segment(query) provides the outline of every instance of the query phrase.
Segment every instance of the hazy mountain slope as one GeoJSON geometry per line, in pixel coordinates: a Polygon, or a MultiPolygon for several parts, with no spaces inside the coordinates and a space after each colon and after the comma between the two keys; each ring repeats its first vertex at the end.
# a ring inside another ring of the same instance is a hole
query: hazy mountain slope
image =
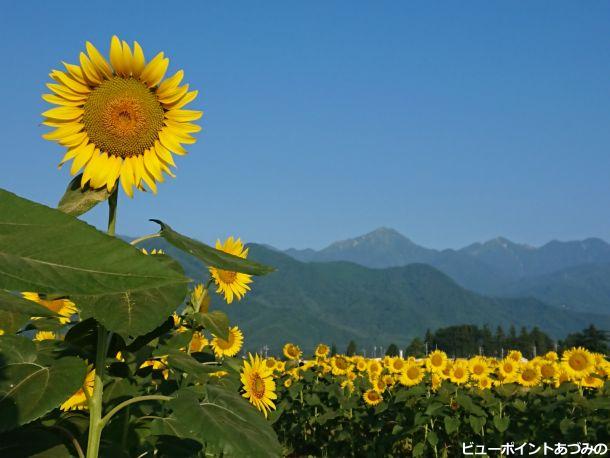
{"type": "Polygon", "coordinates": [[[581,311],[610,314],[610,264],[587,264],[560,270],[549,274],[527,278],[505,285],[497,290],[499,294],[507,296],[531,296],[539,298],[550,304],[581,311]]]}
{"type": "Polygon", "coordinates": [[[495,295],[529,295],[545,301],[568,306],[576,310],[610,313],[610,276],[604,264],[610,264],[610,245],[602,240],[594,238],[567,242],[552,241],[538,248],[516,243],[501,237],[482,243],[475,243],[461,249],[439,251],[421,247],[394,230],[382,228],[356,238],[334,243],[321,251],[288,249],[285,253],[304,262],[339,261],[350,261],[369,267],[380,268],[397,266],[420,262],[427,263],[445,273],[465,288],[481,293],[495,295]],[[564,272],[564,271],[586,265],[581,269],[564,272]]]}
{"type": "MultiPolygon", "coordinates": [[[[490,298],[465,290],[444,274],[428,265],[418,264],[386,269],[371,269],[349,262],[307,263],[299,262],[280,252],[258,245],[251,245],[250,258],[278,267],[278,271],[265,277],[255,278],[252,290],[243,301],[227,306],[215,298],[214,306],[221,307],[242,327],[246,336],[246,348],[256,349],[265,344],[276,352],[286,340],[297,342],[310,350],[318,341],[335,342],[341,349],[352,338],[359,346],[388,345],[391,341],[405,346],[412,337],[422,334],[426,329],[464,323],[498,325],[537,326],[557,337],[562,337],[568,332],[580,329],[594,321],[602,326],[610,324],[610,318],[576,313],[549,306],[534,299],[500,299],[490,298]]],[[[157,239],[145,242],[148,247],[163,247],[169,254],[179,258],[192,278],[201,281],[208,274],[199,262],[157,239]]]]}

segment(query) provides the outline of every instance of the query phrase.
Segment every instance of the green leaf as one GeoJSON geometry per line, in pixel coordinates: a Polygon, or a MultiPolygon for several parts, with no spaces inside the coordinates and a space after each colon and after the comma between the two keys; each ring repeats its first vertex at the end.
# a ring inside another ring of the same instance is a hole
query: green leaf
{"type": "Polygon", "coordinates": [[[209,383],[206,387],[208,398],[202,403],[193,392],[182,390],[175,399],[166,404],[173,412],[170,417],[153,421],[152,433],[159,435],[170,435],[197,440],[206,446],[206,451],[213,451],[218,455],[236,457],[280,457],[282,449],[271,426],[259,412],[237,393],[209,383]]]}
{"type": "Polygon", "coordinates": [[[82,174],[79,174],[70,181],[67,188],[58,205],[58,209],[63,212],[76,217],[85,213],[101,202],[107,200],[111,194],[106,188],[93,189],[87,184],[82,190],[80,185],[81,183],[82,174]]]}
{"type": "Polygon", "coordinates": [[[243,273],[253,275],[264,275],[274,271],[274,268],[245,259],[239,257],[216,249],[203,243],[180,234],[161,221],[152,219],[151,221],[158,223],[161,227],[160,235],[172,245],[201,260],[205,265],[218,268],[224,270],[243,273]]]}
{"type": "Polygon", "coordinates": [[[419,442],[413,447],[412,456],[415,457],[421,456],[424,454],[425,448],[425,443],[423,442],[419,442]]]}
{"type": "Polygon", "coordinates": [[[460,422],[459,418],[449,417],[444,417],[444,423],[447,434],[452,434],[452,433],[457,431],[459,427],[460,423],[460,422]]]}
{"type": "Polygon", "coordinates": [[[168,363],[169,367],[186,373],[198,379],[205,379],[210,374],[224,369],[223,367],[216,363],[205,364],[198,361],[194,358],[184,352],[174,351],[168,355],[168,363]]]}
{"type": "Polygon", "coordinates": [[[38,418],[59,406],[81,387],[85,377],[87,368],[84,361],[75,357],[64,357],[45,365],[40,364],[32,351],[31,342],[24,337],[10,336],[0,336],[0,432],[12,429],[30,422],[38,418]],[[13,351],[18,351],[18,355],[12,354],[13,351]]]}
{"type": "Polygon", "coordinates": [[[50,310],[35,302],[27,300],[0,289],[0,328],[6,333],[14,333],[25,325],[33,317],[53,317],[57,315],[50,310]]]}
{"type": "Polygon", "coordinates": [[[496,429],[501,433],[505,432],[508,428],[510,423],[510,419],[506,416],[502,417],[495,415],[493,418],[493,423],[496,429]]]}
{"type": "Polygon", "coordinates": [[[217,310],[212,311],[212,312],[195,315],[196,320],[216,336],[227,341],[229,333],[229,321],[228,316],[224,313],[217,310]]]}
{"type": "Polygon", "coordinates": [[[21,198],[4,190],[0,190],[0,289],[16,291],[31,291],[69,296],[78,306],[83,317],[93,317],[110,330],[126,338],[146,333],[160,325],[183,300],[186,295],[189,279],[184,276],[178,263],[166,256],[148,256],[121,240],[107,235],[79,220],[61,212],[21,198]]]}
{"type": "Polygon", "coordinates": [[[486,422],[486,418],[473,415],[469,415],[469,422],[472,429],[476,434],[481,435],[483,431],[482,430],[482,429],[486,422]]]}
{"type": "Polygon", "coordinates": [[[484,410],[473,402],[472,398],[462,393],[458,393],[456,397],[457,403],[470,413],[474,414],[474,415],[482,417],[486,415],[484,410]]]}
{"type": "Polygon", "coordinates": [[[439,441],[438,436],[435,431],[430,430],[428,433],[427,438],[428,442],[435,448],[439,441]]]}
{"type": "Polygon", "coordinates": [[[76,455],[76,452],[72,450],[65,444],[66,440],[57,429],[44,428],[39,425],[35,425],[8,432],[0,435],[0,456],[4,457],[19,458],[32,458],[36,457],[43,458],[69,458],[76,455]]]}

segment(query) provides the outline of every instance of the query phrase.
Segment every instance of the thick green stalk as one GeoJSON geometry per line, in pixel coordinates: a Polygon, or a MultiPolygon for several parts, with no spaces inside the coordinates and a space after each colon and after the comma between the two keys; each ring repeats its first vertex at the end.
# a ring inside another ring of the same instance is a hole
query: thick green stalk
{"type": "Polygon", "coordinates": [[[101,435],[103,427],[102,417],[103,401],[103,380],[105,368],[106,354],[109,334],[101,324],[98,324],[97,349],[96,347],[95,379],[93,393],[89,401],[89,412],[90,416],[87,452],[87,458],[98,458],[101,435]]]}
{"type": "Polygon", "coordinates": [[[110,196],[108,200],[109,210],[108,225],[108,229],[107,231],[108,235],[114,236],[115,232],[117,211],[118,195],[118,186],[116,186],[114,190],[110,196]]]}
{"type": "MultiPolygon", "coordinates": [[[[99,449],[103,427],[102,415],[103,413],[103,384],[107,352],[110,335],[102,324],[98,323],[95,369],[95,376],[93,394],[88,400],[90,417],[89,422],[88,442],[87,451],[87,458],[97,458],[99,453],[99,449]]],[[[118,196],[118,186],[117,185],[108,200],[109,212],[107,233],[111,236],[115,236],[118,196]]]]}

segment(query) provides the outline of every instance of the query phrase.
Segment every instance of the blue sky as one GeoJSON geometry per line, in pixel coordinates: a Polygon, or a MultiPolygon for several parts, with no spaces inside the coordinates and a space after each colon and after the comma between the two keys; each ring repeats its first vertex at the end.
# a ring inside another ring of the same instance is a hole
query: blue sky
{"type": "MultiPolygon", "coordinates": [[[[393,227],[423,245],[439,248],[455,247],[501,235],[520,242],[537,245],[552,239],[564,240],[596,236],[610,240],[610,4],[606,2],[411,2],[118,2],[102,8],[90,2],[5,2],[0,23],[2,29],[0,87],[2,101],[0,186],[48,205],[56,205],[70,176],[68,170],[57,170],[62,148],[41,139],[40,114],[47,106],[40,98],[49,71],[62,61],[75,62],[87,39],[106,53],[112,33],[141,43],[148,58],[162,49],[171,59],[170,72],[184,68],[187,82],[201,93],[194,106],[204,110],[203,131],[187,157],[178,158],[177,179],[162,184],[156,198],[140,193],[132,200],[120,195],[118,232],[133,235],[155,231],[148,218],[161,218],[183,232],[209,242],[231,234],[281,247],[321,247],[332,241],[358,235],[382,225],[393,227]]],[[[102,227],[106,210],[100,206],[86,220],[102,227]]]]}

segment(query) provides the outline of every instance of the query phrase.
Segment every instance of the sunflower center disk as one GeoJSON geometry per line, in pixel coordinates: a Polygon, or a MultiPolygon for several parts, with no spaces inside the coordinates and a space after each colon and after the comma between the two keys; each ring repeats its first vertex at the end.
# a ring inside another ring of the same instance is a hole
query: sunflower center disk
{"type": "Polygon", "coordinates": [[[256,398],[261,398],[264,396],[265,392],[265,382],[258,374],[253,377],[251,385],[252,385],[252,391],[256,398]]]}
{"type": "Polygon", "coordinates": [[[235,272],[222,270],[218,270],[218,277],[219,275],[221,281],[224,283],[230,284],[234,282],[237,275],[237,273],[235,272]]]}
{"type": "Polygon", "coordinates": [[[143,154],[145,150],[153,146],[163,125],[164,115],[164,110],[157,98],[144,84],[132,78],[115,77],[104,82],[92,91],[84,107],[83,122],[87,133],[92,143],[103,152],[120,157],[125,158],[143,154]]]}

